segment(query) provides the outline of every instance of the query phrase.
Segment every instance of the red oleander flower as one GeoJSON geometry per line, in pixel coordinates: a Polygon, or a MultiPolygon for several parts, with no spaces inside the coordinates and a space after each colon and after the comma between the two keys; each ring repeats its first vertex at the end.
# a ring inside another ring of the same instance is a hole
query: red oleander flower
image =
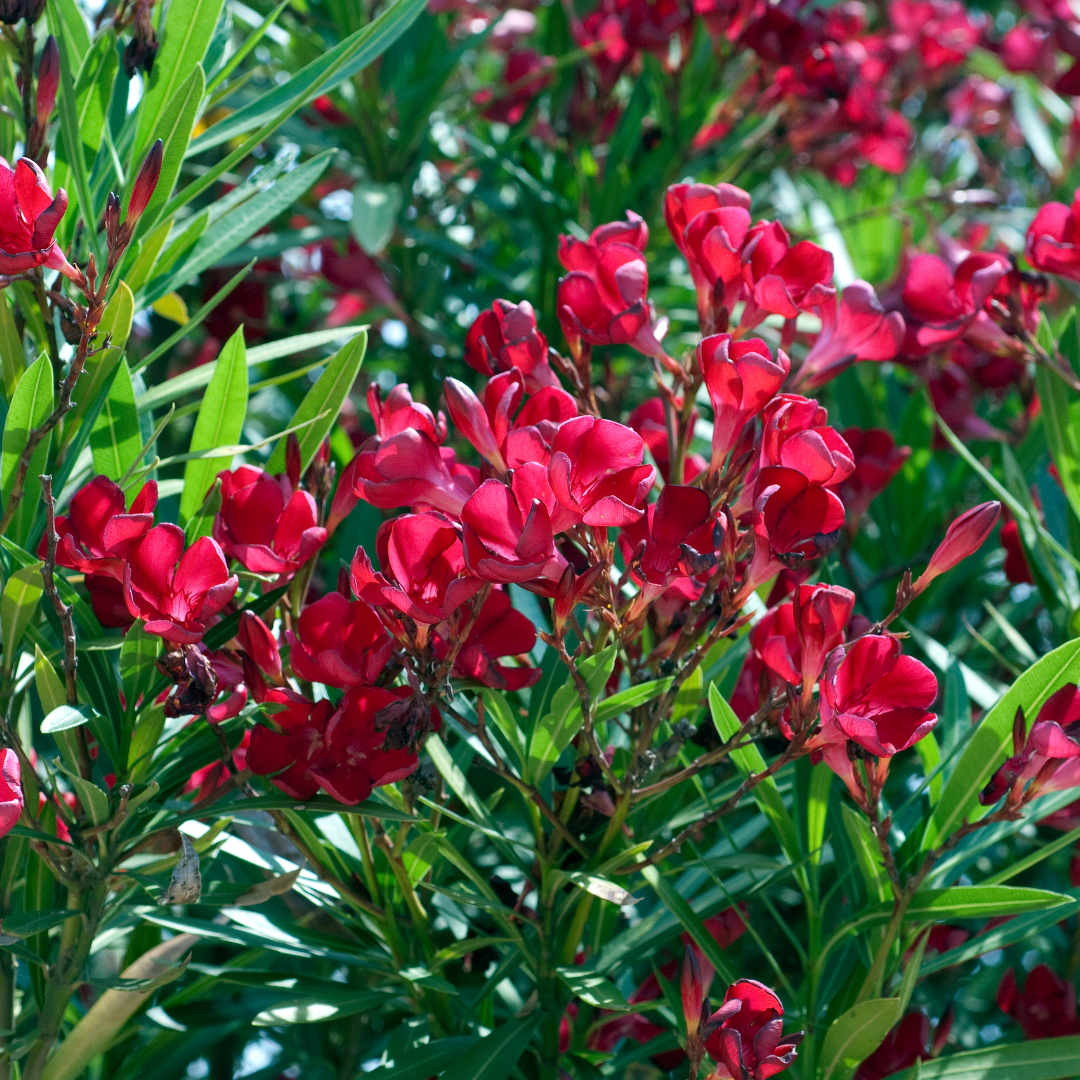
{"type": "Polygon", "coordinates": [[[827,423],[828,413],[817,401],[792,394],[782,394],[770,399],[764,410],[759,469],[758,491],[764,487],[764,475],[772,465],[798,471],[812,484],[830,488],[836,487],[854,472],[855,466],[851,449],[840,434],[827,423]]]}
{"type": "Polygon", "coordinates": [[[201,640],[208,621],[219,613],[234,596],[238,587],[238,577],[230,575],[224,554],[216,541],[208,537],[201,538],[185,551],[185,533],[175,524],[163,523],[152,528],[128,547],[125,557],[124,578],[125,599],[131,616],[144,620],[146,630],[176,644],[194,644],[201,640]]]}
{"type": "Polygon", "coordinates": [[[844,506],[834,492],[811,482],[802,473],[790,468],[770,467],[759,472],[759,492],[753,509],[754,553],[746,572],[737,599],[742,599],[785,567],[797,568],[833,549],[844,521],[844,506]]]}
{"type": "MultiPolygon", "coordinates": [[[[56,530],[59,538],[56,555],[57,565],[80,571],[86,575],[85,582],[95,614],[102,625],[109,627],[128,627],[133,621],[123,597],[124,555],[131,543],[146,533],[153,526],[153,514],[157,500],[157,483],[152,481],[144,485],[128,512],[124,492],[107,477],[98,475],[72,496],[68,515],[56,517],[56,530]]],[[[47,549],[47,538],[43,537],[38,548],[38,556],[44,559],[47,549]]]]}
{"type": "Polygon", "coordinates": [[[1071,206],[1056,202],[1049,203],[1040,208],[1028,229],[1026,241],[1025,254],[1032,266],[1039,270],[1080,281],[1080,248],[1078,232],[1080,221],[1080,190],[1078,190],[1071,206]]]}
{"type": "MultiPolygon", "coordinates": [[[[199,803],[206,799],[227,782],[231,782],[232,775],[225,762],[218,760],[194,772],[184,788],[185,793],[194,792],[194,802],[199,803]]],[[[232,762],[237,773],[246,769],[246,760],[251,738],[251,730],[245,730],[242,740],[232,753],[232,762]]]]}
{"type": "Polygon", "coordinates": [[[255,727],[247,755],[247,765],[255,775],[269,775],[273,784],[290,796],[302,800],[311,799],[320,789],[344,805],[356,805],[369,797],[373,788],[403,779],[417,769],[417,756],[406,749],[383,750],[385,732],[376,729],[375,718],[380,711],[411,695],[409,688],[381,689],[362,685],[353,687],[335,708],[327,699],[313,704],[289,689],[273,689],[267,692],[267,702],[284,707],[269,718],[269,726],[255,727]]]}
{"type": "Polygon", "coordinates": [[[683,232],[683,247],[696,287],[699,318],[703,326],[709,325],[707,314],[711,307],[724,307],[730,312],[745,290],[743,267],[745,254],[744,247],[750,228],[751,218],[748,207],[740,202],[700,212],[688,222],[683,232]]]}
{"type": "Polygon", "coordinates": [[[937,697],[937,681],[931,670],[913,657],[902,655],[900,639],[886,635],[867,635],[833,653],[820,686],[821,732],[808,743],[814,760],[823,756],[829,767],[843,779],[858,802],[863,799],[847,747],[849,741],[883,761],[885,770],[890,757],[913,745],[934,727],[938,718],[927,709],[937,697]]]}
{"type": "Polygon", "coordinates": [[[260,670],[279,679],[283,670],[278,644],[271,631],[259,616],[246,610],[241,613],[236,637],[241,649],[251,658],[260,670]]]}
{"type": "Polygon", "coordinates": [[[758,324],[770,314],[779,315],[786,319],[795,319],[800,311],[836,296],[831,284],[834,272],[834,260],[831,254],[810,241],[802,241],[788,249],[785,234],[783,248],[766,257],[769,222],[763,222],[750,231],[746,246],[748,251],[755,238],[755,230],[764,227],[757,244],[744,267],[752,297],[740,321],[740,326],[749,328],[758,324]],[[772,254],[780,254],[775,263],[772,254]]]}
{"type": "Polygon", "coordinates": [[[549,69],[555,64],[555,57],[541,56],[531,49],[524,48],[509,52],[502,76],[503,87],[500,92],[487,87],[477,92],[473,98],[474,103],[482,108],[482,113],[487,119],[513,126],[521,121],[533,100],[544,90],[551,80],[549,69]]]}
{"type": "Polygon", "coordinates": [[[21,783],[20,762],[15,750],[6,748],[0,751],[0,837],[6,836],[18,821],[21,815],[24,803],[24,799],[21,783]]]}
{"type": "Polygon", "coordinates": [[[701,488],[668,484],[661,492],[657,501],[647,507],[646,516],[640,521],[624,526],[623,535],[633,548],[627,564],[631,575],[643,588],[631,612],[636,613],[658,596],[678,577],[687,577],[707,570],[715,564],[711,499],[701,488]]]}
{"type": "Polygon", "coordinates": [[[367,397],[368,407],[375,425],[377,437],[384,440],[410,429],[415,429],[425,435],[433,442],[440,445],[445,441],[447,431],[445,418],[441,412],[436,417],[427,406],[413,400],[409,386],[404,383],[397,383],[383,400],[377,383],[373,383],[368,386],[367,397]]]}
{"type": "Polygon", "coordinates": [[[905,324],[900,312],[885,312],[872,287],[865,282],[857,281],[843,289],[838,306],[835,294],[824,296],[818,307],[822,328],[815,343],[798,371],[797,384],[807,389],[816,389],[834,378],[852,364],[861,361],[882,361],[894,358],[904,342],[905,324]]]}
{"type": "Polygon", "coordinates": [[[904,35],[893,47],[903,50],[917,43],[923,63],[928,70],[935,71],[947,65],[959,65],[980,40],[981,28],[972,19],[964,5],[957,0],[892,0],[888,7],[890,21],[898,35],[904,35]]]}
{"type": "Polygon", "coordinates": [[[874,428],[864,430],[852,427],[844,430],[840,435],[852,450],[855,466],[854,471],[839,486],[838,493],[846,509],[849,523],[854,526],[866,511],[873,499],[885,489],[911,455],[911,447],[898,447],[891,433],[883,429],[874,428]]]}
{"type": "Polygon", "coordinates": [[[357,548],[351,567],[351,582],[354,593],[362,600],[375,607],[389,606],[424,625],[442,623],[483,586],[479,579],[465,576],[465,560],[458,527],[445,516],[435,513],[399,516],[380,525],[376,539],[376,551],[382,573],[376,573],[364,548],[357,548]]]}
{"type": "MultiPolygon", "coordinates": [[[[540,677],[540,669],[528,666],[508,666],[495,663],[501,657],[527,655],[536,644],[536,628],[525,615],[513,608],[509,593],[496,589],[490,594],[455,659],[452,673],[458,678],[469,679],[500,690],[519,690],[534,684],[540,677]]],[[[442,633],[448,628],[440,628],[433,639],[433,653],[440,660],[448,654],[450,643],[442,633]]],[[[471,612],[462,612],[462,622],[469,620],[471,612]]]]}
{"type": "Polygon", "coordinates": [[[269,574],[293,574],[317,552],[326,541],[327,530],[318,524],[318,510],[313,496],[305,490],[296,489],[286,474],[272,476],[256,466],[243,465],[236,469],[220,472],[222,504],[213,524],[213,536],[225,553],[253,572],[269,574]]]}
{"type": "Polygon", "coordinates": [[[392,641],[375,612],[361,600],[349,601],[335,590],[305,608],[298,619],[296,632],[286,630],[286,637],[291,647],[290,662],[296,674],[307,680],[343,688],[375,682],[389,661],[392,650],[392,641]]]}
{"type": "Polygon", "coordinates": [[[551,511],[538,492],[547,487],[543,467],[526,465],[515,471],[510,487],[497,480],[488,480],[481,484],[465,504],[461,512],[465,563],[470,573],[484,580],[499,583],[519,583],[551,596],[568,564],[555,548],[551,511]]]}
{"type": "Polygon", "coordinates": [[[1023,991],[1019,990],[1013,968],[1007,971],[998,988],[997,1001],[999,1008],[1019,1024],[1028,1039],[1052,1038],[1080,1034],[1080,1019],[1077,1014],[1076,991],[1072,983],[1063,979],[1044,964],[1039,964],[1028,974],[1023,991]]]}
{"type": "Polygon", "coordinates": [[[473,368],[488,377],[517,368],[525,378],[526,391],[531,394],[546,386],[559,387],[558,379],[548,364],[548,344],[545,335],[538,329],[533,308],[526,300],[516,305],[506,300],[496,299],[490,309],[481,313],[473,323],[466,338],[464,360],[473,368]]]}
{"type": "Polygon", "coordinates": [[[945,343],[960,338],[974,322],[1001,279],[1010,269],[1005,257],[995,253],[977,252],[967,256],[954,270],[946,260],[937,255],[921,253],[914,256],[908,266],[903,288],[903,299],[907,330],[903,352],[911,358],[925,356],[945,343]]]}
{"type": "Polygon", "coordinates": [[[844,632],[854,608],[854,594],[843,587],[826,585],[800,585],[794,592],[792,602],[779,606],[778,613],[784,613],[783,622],[790,622],[790,632],[772,635],[754,643],[765,665],[791,685],[802,684],[804,697],[808,696],[825,666],[826,656],[843,641],[844,632]],[[797,648],[792,650],[792,633],[797,648]]]}
{"type": "Polygon", "coordinates": [[[0,158],[0,275],[14,275],[41,266],[57,270],[77,284],[86,282],[82,272],[70,264],[54,239],[55,232],[67,209],[68,199],[64,189],[59,189],[54,197],[45,175],[32,159],[24,157],[19,160],[13,171],[5,159],[0,158]]]}
{"type": "Polygon", "coordinates": [[[1080,785],[1080,688],[1070,683],[1047,698],[1025,739],[1026,723],[1022,709],[1018,709],[1014,720],[1013,737],[1013,755],[1002,764],[980,794],[980,803],[991,806],[1011,790],[1012,796],[1018,800],[1029,780],[1033,781],[1026,794],[1026,798],[1080,785]]]}
{"type": "Polygon", "coordinates": [[[559,260],[569,273],[560,280],[557,299],[557,314],[572,353],[578,356],[582,342],[592,345],[629,344],[647,355],[661,357],[665,355],[652,330],[650,309],[647,297],[648,273],[643,251],[648,238],[648,228],[639,216],[628,211],[628,221],[609,223],[594,230],[587,242],[560,235],[559,260]]]}
{"type": "Polygon", "coordinates": [[[935,578],[948,571],[980,548],[996,524],[1001,514],[1001,504],[995,500],[975,507],[956,518],[948,527],[945,537],[933,554],[924,572],[915,583],[916,590],[921,591],[935,578]]]}
{"type": "Polygon", "coordinates": [[[583,415],[564,422],[554,437],[548,475],[550,486],[559,505],[576,520],[591,526],[622,526],[641,519],[644,514],[643,503],[654,482],[654,468],[643,464],[644,442],[632,429],[616,422],[583,415]]]}
{"type": "Polygon", "coordinates": [[[759,415],[778,392],[790,370],[790,362],[783,350],[778,350],[775,361],[766,343],[758,339],[734,341],[728,333],[704,337],[698,347],[697,358],[713,410],[713,425],[711,471],[717,471],[741,436],[746,425],[759,415]]]}
{"type": "Polygon", "coordinates": [[[764,1080],[786,1069],[795,1059],[797,1046],[802,1038],[802,1032],[782,1036],[783,1007],[778,997],[764,985],[754,980],[743,979],[732,984],[728,989],[722,1006],[709,1020],[705,1030],[713,1029],[705,1041],[706,1049],[718,1067],[718,1076],[724,1080],[764,1080]]]}
{"type": "Polygon", "coordinates": [[[879,1046],[859,1067],[853,1080],[880,1080],[912,1067],[919,1061],[928,1059],[927,1046],[930,1035],[930,1025],[928,1017],[919,1009],[906,1014],[891,1030],[879,1046]]]}
{"type": "MultiPolygon", "coordinates": [[[[662,478],[668,483],[670,470],[670,461],[664,403],[660,397],[648,399],[632,411],[626,424],[641,437],[653,459],[662,478]]],[[[705,470],[708,463],[696,452],[688,452],[683,463],[683,480],[689,482],[705,470]]],[[[692,408],[689,420],[689,429],[693,431],[699,417],[698,409],[692,408]]],[[[677,401],[676,409],[681,407],[681,401],[677,401]]]]}
{"type": "Polygon", "coordinates": [[[403,506],[440,511],[456,518],[477,485],[478,470],[458,464],[453,451],[442,447],[425,431],[419,428],[408,427],[387,438],[369,440],[357,455],[354,492],[360,498],[381,509],[397,508],[403,506]]]}

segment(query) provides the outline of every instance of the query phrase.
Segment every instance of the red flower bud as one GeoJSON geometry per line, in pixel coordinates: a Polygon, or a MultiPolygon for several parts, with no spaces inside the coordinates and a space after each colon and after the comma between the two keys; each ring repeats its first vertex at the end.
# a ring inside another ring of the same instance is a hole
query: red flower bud
{"type": "Polygon", "coordinates": [[[444,392],[449,413],[455,426],[476,449],[478,453],[488,461],[501,473],[506,472],[506,466],[483,404],[470,388],[457,380],[447,377],[444,382],[444,392]]]}
{"type": "Polygon", "coordinates": [[[688,1037],[693,1038],[697,1035],[701,1020],[702,1006],[705,994],[701,970],[695,946],[686,945],[681,977],[681,998],[688,1037]]]}
{"type": "Polygon", "coordinates": [[[44,128],[48,122],[56,100],[59,78],[59,54],[57,42],[53,35],[49,35],[42,52],[38,72],[36,107],[37,122],[40,128],[44,128]]]}
{"type": "Polygon", "coordinates": [[[163,151],[162,139],[158,139],[152,146],[145,159],[134,185],[128,207],[128,226],[133,227],[148,205],[156,189],[161,171],[163,151]]]}
{"type": "Polygon", "coordinates": [[[19,820],[24,802],[21,784],[20,765],[16,752],[11,749],[4,749],[0,754],[0,836],[6,835],[19,820]]]}
{"type": "Polygon", "coordinates": [[[1002,505],[995,500],[980,505],[962,514],[949,525],[945,537],[932,556],[925,570],[915,584],[915,592],[921,592],[933,579],[952,568],[979,549],[999,519],[1002,505]]]}
{"type": "Polygon", "coordinates": [[[243,611],[240,616],[240,621],[237,633],[237,639],[242,649],[257,665],[260,670],[277,677],[281,675],[281,660],[277,643],[272,632],[260,618],[251,611],[243,611]]]}

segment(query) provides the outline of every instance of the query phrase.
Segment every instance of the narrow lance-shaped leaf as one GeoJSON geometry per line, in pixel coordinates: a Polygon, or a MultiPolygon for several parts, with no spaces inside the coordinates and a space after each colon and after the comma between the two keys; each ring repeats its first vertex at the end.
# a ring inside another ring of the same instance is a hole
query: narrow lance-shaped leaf
{"type": "MultiPolygon", "coordinates": [[[[5,422],[0,463],[0,497],[5,510],[12,495],[16,480],[19,458],[27,446],[30,431],[41,426],[54,407],[53,388],[53,370],[45,352],[23,373],[11,401],[5,422]]],[[[52,432],[37,444],[31,458],[25,479],[23,496],[11,524],[8,537],[20,545],[26,542],[40,498],[41,485],[38,477],[46,468],[52,432]]]]}
{"type": "MultiPolygon", "coordinates": [[[[90,437],[95,472],[118,482],[138,460],[142,445],[142,440],[131,377],[126,361],[120,360],[106,401],[94,424],[90,437]]],[[[137,493],[133,489],[131,496],[137,493]]]]}
{"type": "MultiPolygon", "coordinates": [[[[214,375],[206,391],[194,428],[189,449],[193,453],[237,443],[242,434],[246,412],[248,388],[244,336],[242,326],[223,346],[214,375]]],[[[180,520],[183,525],[200,508],[217,472],[231,464],[229,456],[188,461],[185,468],[184,489],[180,503],[180,520]]]]}

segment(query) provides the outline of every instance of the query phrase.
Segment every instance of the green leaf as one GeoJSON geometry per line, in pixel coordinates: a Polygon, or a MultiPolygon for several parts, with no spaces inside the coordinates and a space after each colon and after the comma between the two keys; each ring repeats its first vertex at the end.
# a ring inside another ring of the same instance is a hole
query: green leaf
{"type": "Polygon", "coordinates": [[[402,1055],[402,1061],[395,1061],[388,1066],[375,1069],[364,1075],[375,1080],[426,1080],[456,1060],[479,1041],[476,1036],[456,1036],[411,1046],[402,1055]]]}
{"type": "Polygon", "coordinates": [[[220,217],[195,245],[188,256],[166,280],[158,278],[147,291],[145,302],[149,303],[177,289],[193,277],[227,257],[253,234],[291,206],[314,185],[330,163],[329,150],[310,160],[274,182],[271,186],[220,217]]]}
{"type": "Polygon", "coordinates": [[[492,721],[513,749],[521,764],[526,758],[524,735],[515,717],[513,708],[502,693],[485,687],[481,692],[486,712],[485,717],[487,721],[492,721]]]}
{"type": "Polygon", "coordinates": [[[1055,148],[1053,136],[1039,112],[1030,92],[1028,81],[1022,77],[1016,77],[1013,86],[1012,101],[1014,117],[1035,159],[1054,181],[1060,181],[1063,177],[1062,165],[1055,148]]]}
{"type": "MultiPolygon", "coordinates": [[[[41,426],[54,407],[53,390],[53,373],[48,356],[44,352],[23,374],[13,395],[5,422],[0,460],[0,499],[5,510],[14,487],[19,456],[26,447],[30,430],[41,426]]],[[[51,432],[38,444],[31,458],[25,481],[23,497],[11,523],[7,538],[24,545],[29,534],[40,498],[41,486],[38,476],[46,470],[51,437],[51,432]]]]}
{"type": "Polygon", "coordinates": [[[988,886],[956,886],[945,889],[922,890],[915,895],[904,917],[909,921],[946,921],[950,919],[974,919],[1016,915],[1066,905],[1073,900],[1067,895],[1040,889],[1000,885],[988,886]]]}
{"type": "Polygon", "coordinates": [[[463,1053],[443,1072],[439,1074],[439,1080],[506,1080],[529,1044],[538,1019],[532,1017],[522,1020],[512,1020],[493,1031],[463,1053]]]}
{"type": "Polygon", "coordinates": [[[106,400],[93,426],[90,437],[95,472],[106,476],[113,481],[119,481],[139,459],[142,446],[142,439],[131,376],[126,361],[121,360],[117,368],[106,400]]]}
{"type": "Polygon", "coordinates": [[[41,732],[46,733],[53,733],[70,729],[85,724],[98,715],[92,706],[86,704],[75,706],[62,704],[49,712],[44,718],[41,725],[41,732]]]}
{"type": "MultiPolygon", "coordinates": [[[[345,327],[337,329],[318,331],[272,342],[247,349],[247,364],[249,368],[265,362],[290,356],[335,342],[351,339],[356,335],[366,331],[367,327],[345,327]]],[[[136,401],[140,412],[152,410],[165,403],[170,402],[209,384],[216,369],[218,361],[191,369],[150,389],[136,401]]]]}
{"type": "MultiPolygon", "coordinates": [[[[768,819],[784,851],[793,863],[799,862],[802,858],[796,826],[785,806],[774,778],[769,777],[754,787],[752,796],[768,819]]],[[[710,684],[708,695],[709,705],[714,725],[722,738],[727,741],[741,730],[742,723],[722,695],[715,682],[710,684]]],[[[732,752],[731,760],[744,775],[756,774],[765,770],[766,764],[758,748],[754,744],[732,752]]]]}
{"type": "Polygon", "coordinates": [[[866,817],[860,814],[847,804],[843,802],[841,809],[844,826],[855,852],[857,863],[867,885],[869,900],[880,903],[885,901],[889,894],[889,885],[882,861],[879,845],[873,835],[866,817]]]}
{"type": "Polygon", "coordinates": [[[35,645],[35,684],[43,710],[46,715],[66,704],[66,692],[65,683],[56,672],[38,646],[35,645]]]}
{"type": "Polygon", "coordinates": [[[129,713],[135,710],[139,699],[149,693],[155,681],[156,671],[155,663],[161,647],[161,638],[146,631],[142,620],[136,620],[125,634],[121,648],[119,662],[122,686],[129,713]]]}
{"type": "Polygon", "coordinates": [[[380,183],[364,179],[353,188],[353,215],[351,221],[351,231],[362,249],[369,255],[378,255],[384,249],[394,233],[403,201],[402,185],[395,183],[380,183]]]}
{"type": "Polygon", "coordinates": [[[65,909],[60,910],[30,911],[4,917],[2,921],[2,933],[20,938],[24,938],[58,925],[77,913],[65,909]]]}
{"type": "Polygon", "coordinates": [[[17,658],[19,647],[26,630],[36,615],[39,601],[44,592],[40,569],[40,564],[16,570],[5,584],[0,603],[0,634],[3,644],[3,672],[10,674],[14,669],[14,662],[17,658]]]}
{"type": "Polygon", "coordinates": [[[860,1063],[877,1049],[897,1020],[900,1002],[898,998],[887,998],[870,1000],[857,1004],[837,1018],[828,1028],[822,1048],[821,1064],[824,1080],[828,1080],[837,1070],[845,1071],[860,1063]]]}
{"type": "Polygon", "coordinates": [[[327,1000],[326,996],[273,1006],[258,1013],[251,1022],[255,1027],[314,1023],[343,1018],[371,1010],[386,1003],[387,995],[377,991],[351,991],[341,995],[341,1000],[327,1000]]]}
{"type": "Polygon", "coordinates": [[[185,540],[186,546],[191,546],[200,538],[212,535],[214,520],[222,505],[222,499],[221,492],[222,486],[220,477],[215,477],[211,487],[198,510],[189,519],[185,527],[185,540]]]}
{"type": "Polygon", "coordinates": [[[1025,941],[1047,930],[1080,910],[1080,900],[1074,900],[1068,905],[1056,906],[1046,911],[1017,916],[990,931],[982,933],[964,944],[933,957],[922,964],[921,974],[925,975],[963,963],[995,950],[1004,948],[1018,941],[1025,941]]]}
{"type": "MultiPolygon", "coordinates": [[[[329,359],[323,372],[304,398],[289,423],[288,427],[307,424],[298,434],[302,472],[306,470],[337,419],[338,414],[356,379],[365,356],[368,338],[366,331],[362,331],[329,359]]],[[[268,472],[275,473],[285,471],[286,445],[283,438],[277,444],[266,466],[268,472]]]]}
{"type": "Polygon", "coordinates": [[[58,38],[63,37],[69,48],[76,64],[81,64],[91,45],[90,38],[84,19],[75,0],[58,0],[58,4],[49,6],[48,21],[53,32],[58,38]]]}
{"type": "MultiPolygon", "coordinates": [[[[175,96],[168,100],[163,113],[147,144],[148,149],[159,137],[163,143],[163,155],[160,175],[153,195],[137,225],[135,237],[140,238],[148,233],[157,222],[174,187],[202,104],[205,90],[205,78],[201,67],[196,65],[175,96]]],[[[127,198],[129,198],[142,161],[137,161],[133,164],[127,187],[127,198]]]]}
{"type": "MultiPolygon", "coordinates": [[[[215,371],[202,402],[191,438],[190,452],[204,451],[238,442],[242,434],[246,414],[248,383],[243,327],[240,327],[222,348],[215,371]]],[[[183,493],[181,497],[179,512],[182,526],[200,509],[218,471],[230,467],[231,457],[188,460],[185,468],[183,493]]]]}
{"type": "Polygon", "coordinates": [[[4,397],[10,401],[26,365],[21,336],[18,332],[5,290],[0,290],[0,382],[2,382],[4,397]]]}
{"type": "Polygon", "coordinates": [[[1009,1045],[999,1045],[924,1062],[915,1067],[896,1074],[890,1080],[1063,1080],[1076,1076],[1080,1054],[1080,1035],[1032,1040],[1009,1045]]]}
{"type": "MultiPolygon", "coordinates": [[[[1053,374],[1042,364],[1037,364],[1035,372],[1037,390],[1042,409],[1047,444],[1060,475],[1062,488],[1075,514],[1080,518],[1080,399],[1061,378],[1053,374]]],[[[1080,311],[1074,308],[1060,337],[1058,347],[1075,372],[1080,366],[1080,311]]]]}
{"type": "Polygon", "coordinates": [[[1063,685],[1080,681],[1080,641],[1074,640],[1066,643],[1043,657],[1019,678],[994,707],[984,716],[945,786],[923,838],[923,851],[939,845],[966,819],[974,821],[984,816],[990,808],[979,805],[977,796],[1011,749],[1013,723],[1017,708],[1023,708],[1029,730],[1044,702],[1063,685]]]}
{"type": "Polygon", "coordinates": [[[310,102],[319,94],[328,92],[361,70],[378,57],[405,32],[424,10],[426,0],[396,0],[376,18],[303,68],[283,84],[264,94],[220,121],[192,142],[188,155],[194,156],[274,120],[294,104],[310,102]],[[324,80],[325,72],[338,65],[328,80],[324,80]]]}
{"type": "Polygon", "coordinates": [[[132,176],[136,173],[153,141],[164,116],[174,101],[185,92],[183,88],[204,57],[220,15],[223,0],[170,0],[159,36],[161,44],[155,59],[148,87],[140,105],[138,124],[132,148],[129,171],[132,176]]]}
{"type": "Polygon", "coordinates": [[[638,684],[609,696],[597,704],[594,713],[594,718],[597,723],[608,720],[648,702],[666,692],[675,680],[671,676],[638,684]]]}
{"type": "MultiPolygon", "coordinates": [[[[103,265],[99,249],[96,216],[89,186],[88,170],[83,150],[83,136],[80,130],[78,103],[73,73],[82,63],[82,55],[72,56],[67,35],[60,33],[58,37],[59,65],[59,91],[57,101],[65,158],[73,180],[79,212],[87,232],[87,239],[99,265],[103,265]]],[[[50,22],[56,24],[62,21],[57,0],[48,0],[50,22]]],[[[72,223],[66,225],[66,230],[73,230],[75,216],[69,208],[66,218],[72,223]]]]}
{"type": "Polygon", "coordinates": [[[72,777],[72,782],[75,787],[79,800],[84,810],[90,817],[94,826],[103,824],[109,820],[108,796],[104,791],[91,782],[80,777],[72,777]]]}
{"type": "MultiPolygon", "coordinates": [[[[132,292],[137,292],[149,281],[171,231],[174,221],[172,217],[159,222],[143,238],[140,242],[134,242],[129,250],[121,267],[123,279],[132,292]]],[[[205,224],[208,220],[208,215],[199,215],[195,220],[200,220],[205,224]]]]}
{"type": "Polygon", "coordinates": [[[595,1007],[616,1011],[627,1011],[630,1007],[623,995],[609,979],[595,971],[591,971],[583,967],[557,967],[557,974],[578,998],[595,1007]]]}
{"type": "MultiPolygon", "coordinates": [[[[78,134],[77,146],[81,154],[81,165],[84,175],[89,176],[102,141],[102,136],[114,85],[118,62],[116,35],[110,27],[79,60],[69,48],[69,57],[77,66],[73,89],[75,130],[78,134]]],[[[57,148],[53,182],[54,189],[69,187],[73,171],[68,163],[69,145],[65,137],[57,148]]],[[[74,234],[76,216],[70,213],[62,220],[57,239],[61,246],[66,246],[74,234]]]]}
{"type": "Polygon", "coordinates": [[[661,874],[654,864],[642,869],[641,874],[654,890],[662,903],[675,917],[712,964],[724,983],[733,982],[740,976],[727,960],[719,945],[700,917],[669,880],[661,874]]]}
{"type": "MultiPolygon", "coordinates": [[[[528,774],[532,783],[539,784],[547,775],[581,728],[584,721],[579,694],[573,678],[569,678],[552,696],[550,711],[539,720],[532,734],[529,746],[528,774]]],[[[617,646],[610,646],[597,655],[587,657],[580,662],[578,669],[586,684],[592,703],[597,700],[613,670],[617,654],[617,646]]]]}

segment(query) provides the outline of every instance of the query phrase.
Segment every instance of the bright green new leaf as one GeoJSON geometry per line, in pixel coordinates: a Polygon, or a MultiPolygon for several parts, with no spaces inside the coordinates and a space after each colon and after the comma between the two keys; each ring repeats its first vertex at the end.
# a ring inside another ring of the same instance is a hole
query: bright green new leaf
{"type": "MultiPolygon", "coordinates": [[[[237,443],[242,435],[246,412],[248,391],[247,368],[243,328],[241,326],[222,348],[214,374],[204,396],[192,434],[189,450],[193,453],[237,443]]],[[[189,460],[185,467],[183,492],[180,502],[180,522],[183,526],[200,508],[218,472],[229,467],[232,457],[189,460]]]]}
{"type": "Polygon", "coordinates": [[[66,690],[64,682],[54,669],[39,647],[35,645],[35,684],[44,713],[48,714],[66,703],[66,690]]]}
{"type": "MultiPolygon", "coordinates": [[[[108,396],[92,428],[90,440],[95,472],[118,482],[139,459],[142,446],[142,439],[131,376],[126,361],[122,360],[116,370],[108,396]]],[[[138,493],[132,489],[132,497],[138,493]]]]}
{"type": "Polygon", "coordinates": [[[5,290],[0,290],[0,379],[2,383],[4,398],[10,401],[26,365],[21,336],[18,332],[5,290]]]}
{"type": "Polygon", "coordinates": [[[837,1018],[829,1027],[822,1046],[821,1064],[823,1080],[827,1080],[835,1074],[843,1073],[866,1058],[876,1050],[897,1020],[900,1002],[898,998],[887,998],[870,1000],[857,1004],[837,1018]]]}
{"type": "Polygon", "coordinates": [[[365,180],[356,185],[353,190],[353,213],[351,221],[351,231],[363,250],[370,255],[378,255],[384,249],[394,233],[403,201],[403,193],[400,183],[381,183],[365,180]]]}
{"type": "MultiPolygon", "coordinates": [[[[5,423],[0,461],[0,499],[5,510],[14,488],[19,457],[26,447],[30,430],[41,426],[54,407],[52,366],[45,352],[23,373],[11,401],[5,423]]],[[[40,498],[41,486],[38,478],[46,469],[51,438],[51,431],[37,446],[31,458],[25,479],[23,496],[7,533],[8,538],[19,544],[26,543],[40,498]]]]}
{"type": "Polygon", "coordinates": [[[914,897],[906,913],[907,920],[946,921],[950,919],[974,919],[1016,915],[1069,904],[1072,898],[1064,894],[1039,889],[999,885],[987,886],[974,885],[920,891],[914,897]]]}
{"type": "Polygon", "coordinates": [[[108,796],[104,791],[91,782],[80,777],[72,777],[72,782],[75,786],[80,802],[85,811],[89,814],[94,825],[101,825],[109,820],[109,813],[108,796]]]}
{"type": "Polygon", "coordinates": [[[84,370],[77,384],[75,406],[65,423],[65,439],[70,440],[75,438],[81,426],[121,360],[132,325],[134,312],[134,300],[131,289],[122,281],[107,304],[100,323],[98,344],[102,345],[107,334],[112,347],[87,358],[84,370]]]}
{"type": "Polygon", "coordinates": [[[1080,681],[1080,641],[1072,640],[1043,657],[1019,678],[997,704],[981,720],[943,791],[925,833],[922,846],[925,850],[940,844],[966,819],[974,821],[984,816],[990,808],[979,805],[978,794],[1010,751],[1014,718],[1018,708],[1023,708],[1029,730],[1043,703],[1065,684],[1080,681]]]}
{"type": "MultiPolygon", "coordinates": [[[[323,441],[329,433],[356,379],[365,356],[368,338],[365,330],[345,344],[327,363],[323,372],[304,398],[287,426],[291,428],[303,424],[308,425],[298,432],[302,473],[308,468],[323,441]]],[[[283,438],[277,444],[266,466],[268,472],[283,472],[285,468],[286,444],[283,438]]]]}
{"type": "Polygon", "coordinates": [[[39,564],[20,568],[5,583],[0,603],[0,635],[3,645],[3,671],[9,674],[14,668],[14,662],[18,655],[18,649],[27,628],[35,617],[40,599],[44,591],[39,564]]]}
{"type": "Polygon", "coordinates": [[[634,685],[607,697],[598,703],[594,712],[594,720],[599,723],[613,718],[624,712],[628,712],[666,692],[675,680],[671,676],[634,685]]]}
{"type": "Polygon", "coordinates": [[[55,708],[44,717],[41,727],[43,733],[53,733],[67,730],[86,724],[97,715],[94,709],[88,705],[71,706],[64,704],[55,708]]]}

